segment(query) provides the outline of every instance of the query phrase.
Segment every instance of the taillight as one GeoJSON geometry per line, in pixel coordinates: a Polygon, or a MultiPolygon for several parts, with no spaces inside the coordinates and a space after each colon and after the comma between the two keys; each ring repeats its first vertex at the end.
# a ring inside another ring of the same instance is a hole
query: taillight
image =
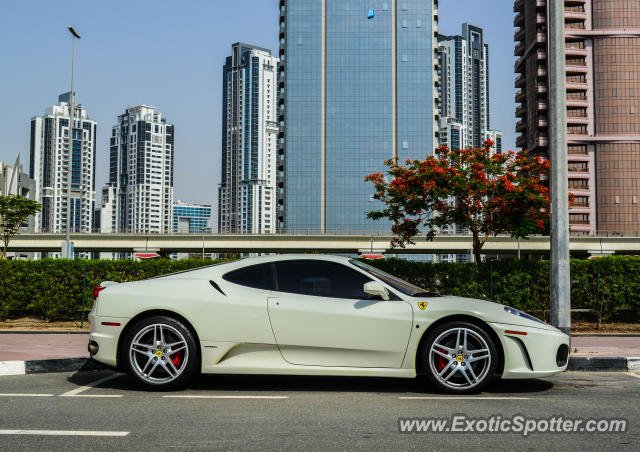
{"type": "Polygon", "coordinates": [[[93,297],[95,301],[102,290],[106,288],[106,287],[98,285],[93,288],[93,297]]]}

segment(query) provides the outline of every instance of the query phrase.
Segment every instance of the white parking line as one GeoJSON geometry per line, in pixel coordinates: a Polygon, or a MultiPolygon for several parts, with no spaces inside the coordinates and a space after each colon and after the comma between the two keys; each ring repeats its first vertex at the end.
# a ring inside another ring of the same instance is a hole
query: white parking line
{"type": "Polygon", "coordinates": [[[240,395],[237,396],[227,395],[170,395],[165,395],[164,398],[174,398],[197,399],[288,399],[288,396],[262,396],[240,395]]]}
{"type": "Polygon", "coordinates": [[[0,397],[51,397],[54,395],[52,394],[42,394],[32,393],[34,394],[26,393],[0,393],[0,397]]]}
{"type": "Polygon", "coordinates": [[[489,397],[467,396],[443,396],[423,397],[418,396],[414,397],[399,397],[400,400],[528,400],[531,398],[523,397],[489,397]]]}
{"type": "Polygon", "coordinates": [[[131,432],[119,431],[81,431],[59,430],[0,430],[0,435],[34,435],[57,436],[92,436],[115,437],[121,437],[126,436],[131,432]]]}
{"type": "MultiPolygon", "coordinates": [[[[89,383],[88,384],[64,393],[59,396],[64,397],[80,397],[78,394],[92,388],[119,377],[123,374],[115,373],[89,383]]],[[[122,395],[104,395],[100,397],[122,397],[122,395]]],[[[82,395],[82,397],[89,397],[86,395],[82,395]]],[[[96,397],[98,396],[88,396],[90,397],[96,397]]]]}

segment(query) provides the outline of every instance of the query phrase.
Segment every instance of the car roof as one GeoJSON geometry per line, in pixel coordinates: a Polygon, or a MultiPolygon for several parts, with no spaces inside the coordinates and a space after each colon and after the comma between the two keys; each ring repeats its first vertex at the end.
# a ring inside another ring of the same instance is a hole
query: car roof
{"type": "Polygon", "coordinates": [[[350,257],[324,254],[306,254],[299,253],[295,254],[290,254],[272,255],[252,257],[245,258],[235,262],[242,264],[242,266],[262,263],[283,261],[292,260],[317,260],[343,263],[347,262],[351,259],[350,257]]]}

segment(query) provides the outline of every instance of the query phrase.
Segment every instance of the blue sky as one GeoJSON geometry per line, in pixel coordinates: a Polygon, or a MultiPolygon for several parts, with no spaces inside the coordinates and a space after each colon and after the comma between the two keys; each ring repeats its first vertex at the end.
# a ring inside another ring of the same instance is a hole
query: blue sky
{"type": "MultiPolygon", "coordinates": [[[[82,36],[77,48],[76,79],[77,99],[98,123],[96,186],[98,193],[108,177],[108,137],[117,117],[130,105],[145,104],[157,107],[176,127],[175,196],[183,201],[217,204],[217,186],[220,178],[221,116],[221,68],[233,42],[241,41],[277,50],[277,0],[148,0],[124,1],[35,0],[3,2],[0,25],[0,161],[13,162],[17,153],[28,168],[29,119],[56,102],[58,94],[69,90],[71,39],[66,26],[72,24],[82,36]]],[[[506,148],[514,146],[513,17],[511,0],[440,0],[440,32],[446,34],[459,34],[463,21],[484,27],[491,54],[491,113],[492,127],[504,130],[506,148]]]]}

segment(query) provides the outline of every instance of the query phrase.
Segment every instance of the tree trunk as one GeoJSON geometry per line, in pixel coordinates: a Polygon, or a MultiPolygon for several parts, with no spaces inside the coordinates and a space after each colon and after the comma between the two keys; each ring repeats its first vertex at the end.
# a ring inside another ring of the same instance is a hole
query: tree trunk
{"type": "Polygon", "coordinates": [[[478,234],[475,232],[473,232],[473,252],[475,260],[475,265],[480,265],[481,261],[481,251],[483,244],[480,240],[478,234]]]}

